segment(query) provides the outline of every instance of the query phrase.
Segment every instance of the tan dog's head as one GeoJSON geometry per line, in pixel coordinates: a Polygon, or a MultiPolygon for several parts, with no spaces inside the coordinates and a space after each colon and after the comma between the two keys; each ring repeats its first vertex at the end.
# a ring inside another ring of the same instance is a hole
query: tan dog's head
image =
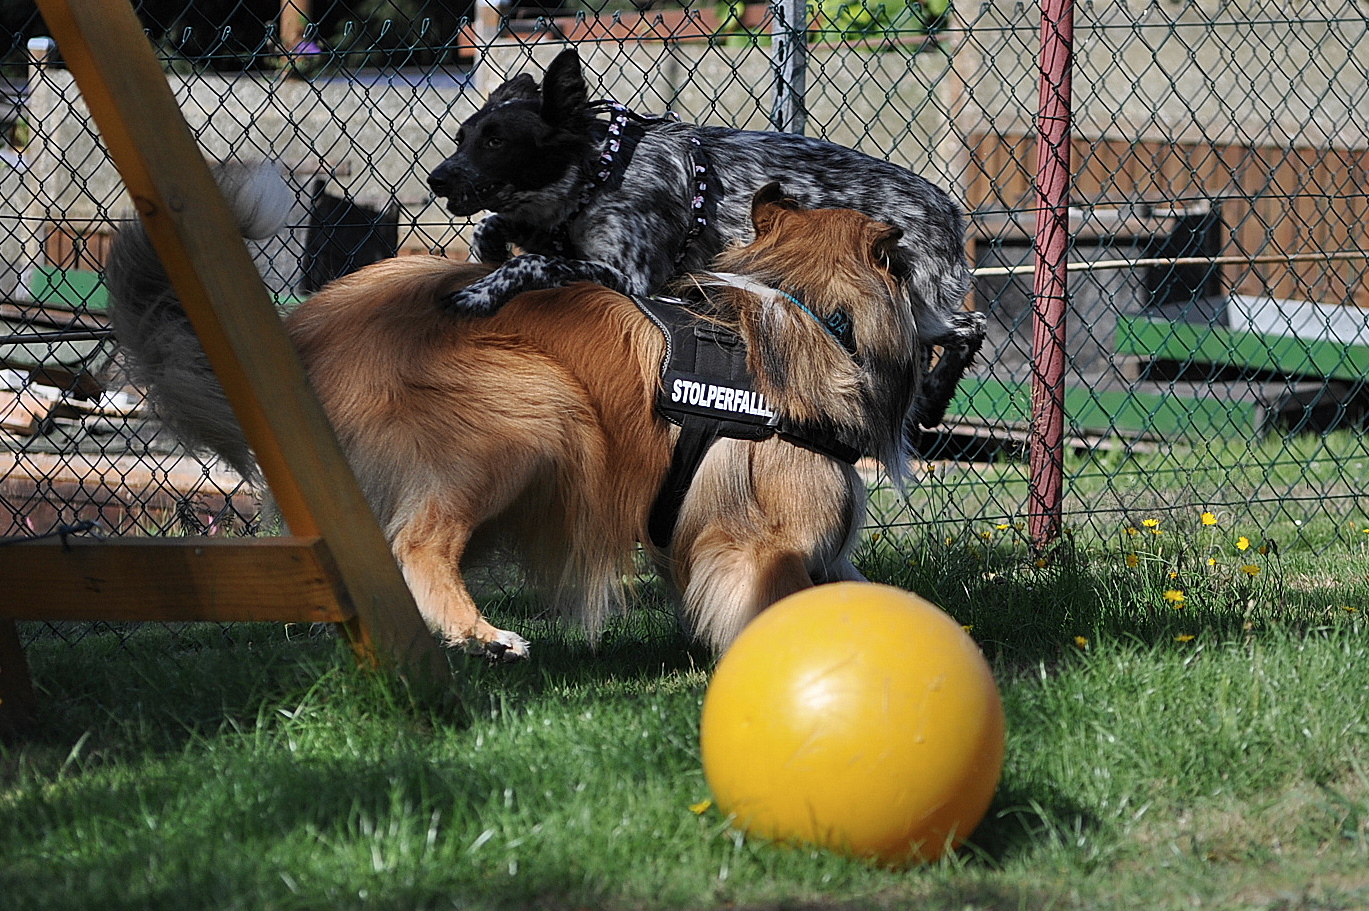
{"type": "Polygon", "coordinates": [[[741,275],[783,293],[728,292],[749,350],[749,366],[771,407],[793,419],[830,428],[848,442],[879,458],[895,478],[901,478],[908,455],[902,427],[920,387],[921,371],[913,303],[893,268],[902,231],[850,209],[803,209],[772,182],[757,193],[753,201],[754,242],[728,250],[718,259],[718,270],[741,275]]]}

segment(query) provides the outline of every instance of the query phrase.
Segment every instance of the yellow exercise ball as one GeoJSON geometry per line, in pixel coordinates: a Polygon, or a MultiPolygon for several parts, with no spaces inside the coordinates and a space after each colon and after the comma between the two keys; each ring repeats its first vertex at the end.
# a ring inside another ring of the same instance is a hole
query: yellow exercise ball
{"type": "Polygon", "coordinates": [[[719,662],[704,699],[701,724],[702,765],[716,805],[747,832],[776,841],[806,843],[896,866],[935,859],[968,837],[987,811],[1000,777],[1004,755],[1004,717],[997,685],[978,647],[957,622],[927,600],[890,586],[844,581],[808,589],[777,602],[749,624],[719,662]]]}

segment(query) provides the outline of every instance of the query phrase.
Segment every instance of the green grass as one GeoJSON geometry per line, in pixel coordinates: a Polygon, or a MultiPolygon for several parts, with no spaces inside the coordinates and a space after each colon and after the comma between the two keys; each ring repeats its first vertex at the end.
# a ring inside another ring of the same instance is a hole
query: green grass
{"type": "Polygon", "coordinates": [[[489,610],[536,641],[533,661],[507,668],[457,658],[461,706],[415,705],[395,682],[358,672],[332,637],[273,626],[91,629],[75,644],[41,636],[29,648],[46,715],[39,731],[0,750],[0,905],[7,909],[311,908],[928,908],[1367,908],[1369,894],[1369,543],[1348,535],[1328,549],[1235,550],[1236,527],[1203,525],[1197,515],[1097,541],[1069,539],[1041,564],[1009,522],[870,536],[858,561],[874,577],[923,592],[969,626],[996,670],[1010,730],[1003,780],[989,815],[961,854],[931,866],[896,872],[810,850],[769,845],[734,832],[716,810],[692,811],[708,794],[699,764],[697,724],[711,659],[681,639],[649,587],[642,612],[613,626],[596,652],[513,597],[494,600],[489,610]],[[1163,594],[1184,591],[1180,608],[1163,594]]]}
{"type": "MultiPolygon", "coordinates": [[[[1369,527],[1369,506],[1362,493],[1369,488],[1369,436],[1358,432],[1340,431],[1326,435],[1266,436],[1256,439],[1212,439],[1171,445],[1137,444],[1115,439],[1109,448],[1065,452],[1063,507],[1067,527],[1089,548],[1112,543],[1119,528],[1152,517],[1174,519],[1166,524],[1190,527],[1204,509],[1218,514],[1223,527],[1261,540],[1273,538],[1282,544],[1320,549],[1347,543],[1369,527]]],[[[1021,523],[1029,512],[1029,470],[1025,461],[1003,458],[993,463],[934,463],[915,473],[904,498],[885,488],[876,490],[872,499],[872,525],[897,531],[916,529],[930,520],[991,530],[999,522],[1021,523]]]]}

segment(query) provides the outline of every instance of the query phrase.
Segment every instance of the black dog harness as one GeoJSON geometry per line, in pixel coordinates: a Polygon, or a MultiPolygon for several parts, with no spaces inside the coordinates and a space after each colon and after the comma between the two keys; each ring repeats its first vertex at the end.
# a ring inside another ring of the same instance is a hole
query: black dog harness
{"type": "MultiPolygon", "coordinates": [[[[572,247],[568,226],[601,190],[615,188],[622,183],[636,147],[651,127],[679,121],[677,114],[641,115],[614,101],[596,102],[597,107],[611,112],[605,143],[594,172],[583,187],[575,208],[556,228],[550,247],[559,255],[566,256],[572,247]]],[[[716,200],[711,191],[710,166],[706,151],[696,134],[689,137],[690,169],[693,193],[690,204],[691,222],[675,263],[677,272],[696,237],[708,226],[710,211],[716,208],[716,200]]]]}
{"type": "Polygon", "coordinates": [[[678,299],[633,297],[638,307],[659,328],[667,346],[661,367],[661,382],[656,401],[656,412],[681,428],[667,474],[650,512],[648,530],[652,543],[663,550],[670,542],[681,507],[704,456],[719,437],[756,441],[776,437],[848,463],[854,463],[862,453],[820,425],[802,425],[773,413],[746,366],[747,348],[738,333],[692,313],[687,302],[678,299]]]}

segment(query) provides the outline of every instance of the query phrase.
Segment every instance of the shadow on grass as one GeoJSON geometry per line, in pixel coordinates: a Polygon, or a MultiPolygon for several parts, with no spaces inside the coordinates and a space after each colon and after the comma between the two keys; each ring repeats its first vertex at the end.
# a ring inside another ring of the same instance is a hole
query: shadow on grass
{"type": "Polygon", "coordinates": [[[71,751],[76,742],[85,758],[112,757],[127,750],[161,752],[179,750],[189,738],[230,725],[251,723],[263,705],[283,702],[311,687],[322,675],[348,661],[345,648],[329,628],[271,624],[148,623],[19,624],[39,701],[39,722],[19,738],[30,758],[51,750],[71,751]]]}
{"type": "Polygon", "coordinates": [[[1085,843],[1101,829],[1101,821],[1082,804],[1056,789],[1037,784],[1030,789],[1018,789],[1005,785],[1000,787],[985,817],[960,852],[968,865],[986,865],[992,868],[1000,867],[1019,857],[1039,853],[1044,843],[1065,847],[1085,843]]]}
{"type": "Polygon", "coordinates": [[[688,641],[657,594],[647,591],[647,608],[613,620],[594,646],[580,631],[542,615],[531,599],[521,598],[496,606],[502,620],[535,641],[532,661],[497,665],[452,649],[447,653],[453,671],[452,698],[415,702],[400,681],[383,674],[357,673],[348,649],[329,625],[307,627],[266,624],[24,624],[20,626],[40,703],[39,723],[16,739],[28,763],[55,770],[77,758],[90,764],[134,755],[176,753],[191,739],[227,728],[251,728],[263,712],[289,711],[319,685],[420,728],[466,725],[475,711],[486,713],[490,705],[518,706],[550,694],[589,692],[626,694],[682,677],[699,686],[713,659],[708,650],[688,641]]]}

